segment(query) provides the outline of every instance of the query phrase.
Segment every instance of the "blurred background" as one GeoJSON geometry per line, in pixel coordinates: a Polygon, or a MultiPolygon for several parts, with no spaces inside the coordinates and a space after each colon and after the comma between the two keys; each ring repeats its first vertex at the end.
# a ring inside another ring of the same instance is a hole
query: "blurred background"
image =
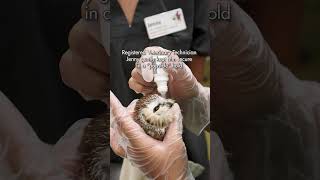
{"type": "Polygon", "coordinates": [[[68,38],[69,32],[74,24],[80,19],[80,8],[83,0],[71,0],[67,1],[59,0],[36,0],[24,1],[12,0],[2,2],[1,6],[0,51],[0,89],[16,106],[22,113],[42,140],[47,143],[52,144],[56,143],[59,139],[73,123],[82,118],[95,116],[105,110],[105,106],[99,102],[87,102],[76,92],[64,85],[60,77],[59,62],[62,55],[68,48],[68,38]]]}
{"type": "Polygon", "coordinates": [[[319,22],[320,14],[320,2],[315,0],[293,0],[291,1],[287,0],[279,1],[273,0],[265,1],[243,0],[239,0],[237,1],[240,5],[255,21],[258,25],[266,40],[277,55],[280,62],[286,66],[300,78],[302,79],[320,81],[320,73],[319,69],[320,65],[320,48],[319,44],[320,36],[320,20],[319,22]]]}
{"type": "Polygon", "coordinates": [[[320,1],[314,0],[306,0],[304,3],[304,13],[302,33],[300,36],[302,53],[301,56],[301,70],[297,74],[299,78],[306,79],[315,80],[320,82],[320,44],[319,46],[320,38],[320,10],[319,12],[320,5],[320,1]]]}

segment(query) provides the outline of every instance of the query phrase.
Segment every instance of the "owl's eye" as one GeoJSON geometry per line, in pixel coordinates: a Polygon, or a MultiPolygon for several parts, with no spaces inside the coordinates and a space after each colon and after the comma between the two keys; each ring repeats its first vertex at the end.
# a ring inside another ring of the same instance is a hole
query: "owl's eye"
{"type": "Polygon", "coordinates": [[[156,106],[153,110],[153,112],[155,112],[159,110],[160,106],[160,104],[156,106]]]}
{"type": "Polygon", "coordinates": [[[174,104],[175,103],[167,102],[164,104],[166,107],[172,108],[172,107],[174,104]]]}

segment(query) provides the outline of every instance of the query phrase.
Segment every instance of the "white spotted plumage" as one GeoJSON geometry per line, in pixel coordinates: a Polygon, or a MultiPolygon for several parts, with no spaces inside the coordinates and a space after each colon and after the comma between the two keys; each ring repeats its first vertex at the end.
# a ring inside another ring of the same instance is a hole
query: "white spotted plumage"
{"type": "Polygon", "coordinates": [[[161,140],[162,140],[169,125],[172,121],[172,116],[169,112],[169,111],[174,103],[174,101],[170,99],[166,99],[156,94],[152,94],[144,97],[140,99],[137,103],[135,110],[135,120],[144,130],[147,134],[156,139],[161,140]]]}

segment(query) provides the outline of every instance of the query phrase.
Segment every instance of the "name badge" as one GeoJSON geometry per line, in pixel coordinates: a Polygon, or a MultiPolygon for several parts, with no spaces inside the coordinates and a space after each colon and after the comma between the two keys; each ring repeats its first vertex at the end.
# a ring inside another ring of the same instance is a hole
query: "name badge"
{"type": "Polygon", "coordinates": [[[151,16],[145,18],[144,21],[147,31],[149,39],[153,39],[168,35],[169,34],[175,33],[186,29],[187,28],[182,9],[178,8],[179,9],[176,9],[165,12],[151,16]]]}

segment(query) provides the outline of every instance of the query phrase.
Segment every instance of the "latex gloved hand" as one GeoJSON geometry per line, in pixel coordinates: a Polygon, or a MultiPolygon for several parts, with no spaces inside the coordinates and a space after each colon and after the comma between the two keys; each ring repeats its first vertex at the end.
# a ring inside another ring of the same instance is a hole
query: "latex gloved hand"
{"type": "Polygon", "coordinates": [[[204,87],[199,83],[193,74],[191,70],[184,62],[180,61],[178,55],[171,51],[164,49],[160,47],[147,47],[144,54],[137,63],[131,74],[132,77],[129,80],[129,87],[135,91],[135,92],[144,94],[157,93],[157,89],[156,85],[153,81],[154,76],[154,72],[152,68],[150,68],[152,64],[151,59],[152,54],[168,54],[168,60],[164,62],[166,65],[165,71],[167,71],[169,75],[168,88],[168,92],[167,96],[178,101],[183,110],[184,116],[184,125],[195,134],[199,134],[210,122],[210,88],[204,87]]]}
{"type": "Polygon", "coordinates": [[[182,139],[182,117],[180,108],[176,103],[172,109],[172,114],[174,114],[174,119],[168,129],[165,137],[163,141],[158,141],[147,135],[141,127],[133,120],[132,115],[134,106],[134,102],[126,108],[122,106],[122,105],[112,92],[110,95],[111,115],[111,121],[112,123],[110,131],[111,141],[111,146],[116,153],[121,156],[127,158],[148,177],[152,179],[173,179],[178,180],[193,179],[193,178],[188,168],[188,161],[185,144],[182,139]]]}
{"type": "Polygon", "coordinates": [[[109,31],[108,29],[109,23],[102,18],[103,9],[106,9],[107,5],[97,0],[93,0],[89,1],[85,0],[82,9],[82,18],[72,29],[69,35],[69,43],[70,49],[62,56],[60,63],[60,69],[62,78],[65,84],[77,91],[80,94],[87,100],[102,100],[107,103],[108,89],[108,81],[110,77],[108,67],[108,62],[109,56],[107,53],[109,43],[108,40],[109,31]],[[90,9],[98,10],[100,15],[99,20],[87,20],[85,15],[86,5],[90,9]],[[100,33],[103,29],[104,33],[100,33]],[[85,3],[90,2],[89,5],[85,3]]]}
{"type": "Polygon", "coordinates": [[[164,69],[169,73],[168,90],[168,96],[178,100],[191,98],[198,95],[201,88],[203,88],[197,80],[193,74],[190,68],[184,63],[180,61],[178,56],[174,52],[164,49],[160,47],[149,47],[144,50],[145,54],[141,56],[140,61],[136,62],[136,68],[132,72],[132,76],[129,81],[129,85],[135,92],[145,94],[149,94],[156,91],[156,84],[152,82],[154,77],[154,72],[151,68],[152,62],[150,61],[152,56],[154,56],[149,53],[157,53],[161,54],[168,53],[168,61],[162,63],[167,64],[168,68],[164,69]]]}

